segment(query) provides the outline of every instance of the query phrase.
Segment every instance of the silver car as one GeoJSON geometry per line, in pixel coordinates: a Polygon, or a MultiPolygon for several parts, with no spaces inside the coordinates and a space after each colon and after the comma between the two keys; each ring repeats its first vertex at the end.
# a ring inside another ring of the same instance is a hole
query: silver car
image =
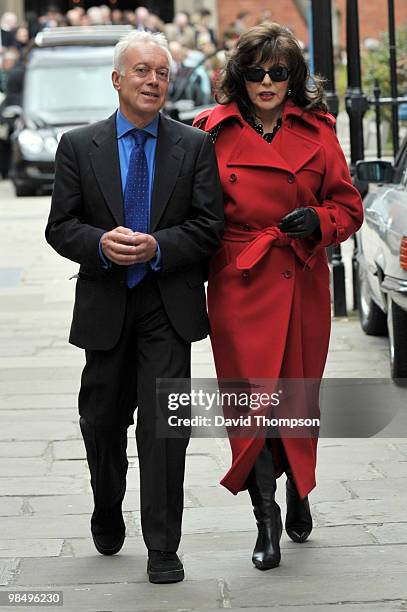
{"type": "Polygon", "coordinates": [[[407,381],[407,138],[405,138],[393,165],[382,160],[358,162],[356,170],[357,180],[369,182],[369,192],[364,199],[365,221],[356,236],[356,288],[361,326],[367,335],[389,335],[391,376],[401,383],[407,381]]]}

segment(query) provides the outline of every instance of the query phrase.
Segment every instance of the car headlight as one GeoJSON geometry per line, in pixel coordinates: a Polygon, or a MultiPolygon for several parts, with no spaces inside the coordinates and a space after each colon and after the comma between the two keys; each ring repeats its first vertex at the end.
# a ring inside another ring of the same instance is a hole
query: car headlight
{"type": "Polygon", "coordinates": [[[44,144],[42,137],[38,133],[28,129],[24,129],[18,136],[19,143],[21,147],[31,154],[38,154],[43,150],[44,144]]]}
{"type": "Polygon", "coordinates": [[[53,156],[55,156],[55,155],[57,148],[57,143],[56,139],[52,136],[49,136],[44,139],[44,147],[47,152],[53,156]]]}

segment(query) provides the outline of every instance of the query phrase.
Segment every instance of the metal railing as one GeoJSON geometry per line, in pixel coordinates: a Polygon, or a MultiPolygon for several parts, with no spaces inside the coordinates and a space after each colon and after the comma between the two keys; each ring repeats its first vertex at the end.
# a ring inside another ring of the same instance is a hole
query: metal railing
{"type": "Polygon", "coordinates": [[[399,119],[398,114],[399,108],[401,104],[407,104],[407,96],[392,98],[394,97],[381,97],[381,91],[378,79],[376,79],[373,91],[373,98],[368,98],[368,102],[370,106],[374,107],[375,111],[376,135],[377,157],[382,158],[382,148],[381,133],[382,115],[381,110],[382,106],[391,106],[392,110],[396,106],[397,113],[392,112],[392,123],[393,145],[393,152],[395,158],[399,145],[398,139],[399,137],[398,125],[399,119]],[[395,127],[394,123],[395,119],[397,124],[397,130],[395,127]]]}

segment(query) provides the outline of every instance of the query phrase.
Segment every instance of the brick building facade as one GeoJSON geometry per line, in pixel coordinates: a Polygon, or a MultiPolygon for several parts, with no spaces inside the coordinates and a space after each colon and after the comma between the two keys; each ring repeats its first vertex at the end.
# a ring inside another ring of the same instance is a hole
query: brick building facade
{"type": "MultiPolygon", "coordinates": [[[[251,13],[251,24],[255,24],[263,10],[271,10],[273,20],[286,25],[294,32],[295,36],[307,44],[308,38],[306,25],[300,16],[292,0],[217,0],[217,7],[220,33],[222,33],[235,18],[240,11],[247,11],[251,13]]],[[[380,32],[387,31],[388,27],[387,14],[387,0],[359,0],[360,36],[361,41],[367,38],[378,38],[380,32]]],[[[346,0],[335,0],[336,7],[338,12],[338,20],[341,46],[345,47],[346,33],[346,0]]],[[[407,0],[395,0],[396,22],[398,26],[407,22],[407,0]]]]}

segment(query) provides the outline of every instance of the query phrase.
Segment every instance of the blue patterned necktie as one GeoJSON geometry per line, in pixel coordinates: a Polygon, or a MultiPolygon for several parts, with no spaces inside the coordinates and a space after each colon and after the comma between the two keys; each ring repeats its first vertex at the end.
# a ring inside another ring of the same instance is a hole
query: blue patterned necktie
{"type": "MultiPolygon", "coordinates": [[[[135,130],[131,133],[135,142],[130,157],[124,196],[124,204],[125,226],[137,232],[148,233],[149,229],[149,182],[147,161],[144,149],[144,145],[148,135],[145,131],[135,130]]],[[[127,286],[131,288],[137,285],[146,274],[148,268],[147,263],[137,263],[128,267],[127,274],[127,286]]]]}

